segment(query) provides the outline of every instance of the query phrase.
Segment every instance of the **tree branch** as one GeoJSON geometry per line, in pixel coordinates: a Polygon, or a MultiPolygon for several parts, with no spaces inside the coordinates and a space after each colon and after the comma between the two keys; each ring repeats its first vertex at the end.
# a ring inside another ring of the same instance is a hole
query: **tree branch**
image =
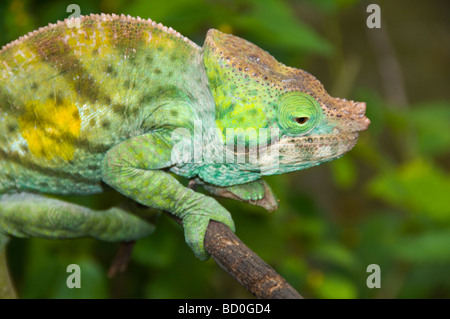
{"type": "MultiPolygon", "coordinates": [[[[207,251],[220,267],[226,271],[252,294],[258,298],[265,299],[304,299],[290,284],[248,247],[225,225],[217,221],[211,220],[207,229],[204,243],[207,251]]],[[[182,221],[169,213],[167,214],[182,226],[182,221]]]]}
{"type": "MultiPolygon", "coordinates": [[[[204,242],[206,250],[216,262],[220,266],[251,293],[258,298],[265,299],[302,299],[303,297],[282,277],[239,239],[227,226],[217,221],[211,220],[207,229],[204,242]]],[[[125,270],[131,255],[131,250],[134,243],[122,243],[108,273],[109,277],[113,277],[116,272],[125,270]]],[[[276,200],[271,192],[267,192],[259,206],[265,207],[264,200],[271,205],[267,206],[272,208],[276,200]]],[[[182,220],[167,212],[164,212],[169,216],[182,226],[182,220]]],[[[194,182],[189,182],[189,188],[195,189],[196,185],[194,182]]]]}
{"type": "Polygon", "coordinates": [[[208,227],[205,238],[205,247],[208,252],[216,262],[220,266],[249,291],[258,298],[267,299],[301,299],[303,298],[290,284],[248,247],[225,225],[219,222],[211,221],[208,227]]]}

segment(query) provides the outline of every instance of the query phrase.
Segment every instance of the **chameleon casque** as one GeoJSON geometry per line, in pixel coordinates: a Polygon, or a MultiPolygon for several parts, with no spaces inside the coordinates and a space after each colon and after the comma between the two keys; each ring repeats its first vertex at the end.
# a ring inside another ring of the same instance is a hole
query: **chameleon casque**
{"type": "Polygon", "coordinates": [[[370,122],[365,116],[365,103],[330,97],[320,82],[309,73],[280,64],[268,53],[244,39],[212,29],[208,31],[204,45],[200,47],[174,30],[151,21],[133,17],[103,14],[78,17],[76,27],[73,19],[58,22],[30,33],[3,47],[0,53],[0,236],[62,238],[91,237],[107,241],[133,241],[150,234],[154,228],[143,215],[121,206],[101,211],[66,202],[48,195],[92,194],[102,192],[107,184],[133,201],[152,208],[167,211],[182,219],[186,242],[201,261],[209,258],[202,242],[210,219],[224,223],[234,230],[234,224],[229,212],[214,199],[182,185],[173,174],[193,180],[214,195],[230,197],[273,210],[277,208],[277,202],[268,185],[260,179],[265,175],[279,174],[308,168],[340,157],[356,144],[358,132],[367,128],[370,122]],[[271,134],[261,134],[265,129],[271,134]],[[235,161],[240,156],[246,160],[235,161]]]}

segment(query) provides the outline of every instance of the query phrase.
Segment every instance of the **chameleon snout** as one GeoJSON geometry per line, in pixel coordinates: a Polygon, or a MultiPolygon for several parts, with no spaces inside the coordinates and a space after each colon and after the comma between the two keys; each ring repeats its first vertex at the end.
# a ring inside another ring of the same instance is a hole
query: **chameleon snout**
{"type": "Polygon", "coordinates": [[[357,132],[366,130],[370,124],[370,120],[365,116],[366,108],[367,106],[365,102],[357,102],[357,101],[335,98],[333,107],[331,107],[331,112],[328,110],[330,116],[334,118],[341,123],[339,126],[343,131],[352,132],[357,132]]]}
{"type": "Polygon", "coordinates": [[[366,104],[365,102],[361,102],[349,101],[352,103],[355,110],[357,126],[356,127],[357,131],[362,131],[367,129],[370,124],[370,120],[365,116],[366,108],[366,104]]]}

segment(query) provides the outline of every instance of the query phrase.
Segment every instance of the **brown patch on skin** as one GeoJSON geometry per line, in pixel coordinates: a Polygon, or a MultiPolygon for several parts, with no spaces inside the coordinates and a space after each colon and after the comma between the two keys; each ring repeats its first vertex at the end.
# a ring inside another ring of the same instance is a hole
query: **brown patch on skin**
{"type": "Polygon", "coordinates": [[[108,65],[105,69],[105,73],[110,74],[117,75],[117,73],[111,65],[108,65]]]}
{"type": "MultiPolygon", "coordinates": [[[[121,15],[123,16],[115,16],[115,19],[107,19],[104,23],[104,27],[109,28],[109,41],[114,45],[120,47],[124,49],[123,53],[127,56],[128,59],[133,58],[136,52],[135,48],[143,42],[143,33],[145,30],[145,28],[137,27],[137,20],[121,15]]],[[[86,20],[82,27],[86,28],[92,28],[94,31],[97,27],[97,21],[93,19],[91,20],[86,20]]]]}
{"type": "Polygon", "coordinates": [[[73,49],[71,46],[64,43],[62,30],[56,29],[54,33],[44,34],[29,39],[32,42],[36,51],[43,61],[48,62],[51,66],[59,71],[73,86],[78,95],[85,100],[94,103],[99,100],[102,94],[99,88],[89,76],[88,72],[81,66],[81,62],[73,55],[73,49]]]}
{"type": "Polygon", "coordinates": [[[106,129],[108,129],[110,127],[111,123],[107,120],[103,120],[101,123],[101,126],[106,129]]]}
{"type": "Polygon", "coordinates": [[[4,109],[4,111],[8,110],[8,112],[11,112],[15,114],[20,113],[21,109],[21,105],[19,105],[15,103],[13,98],[7,90],[1,86],[0,87],[0,107],[3,112],[4,109]]]}
{"type": "Polygon", "coordinates": [[[18,125],[14,123],[15,124],[8,124],[7,127],[7,132],[10,134],[14,133],[18,128],[18,125]]]}
{"type": "Polygon", "coordinates": [[[117,104],[113,104],[112,108],[115,113],[122,113],[126,108],[126,106],[125,105],[116,103],[117,104]]]}

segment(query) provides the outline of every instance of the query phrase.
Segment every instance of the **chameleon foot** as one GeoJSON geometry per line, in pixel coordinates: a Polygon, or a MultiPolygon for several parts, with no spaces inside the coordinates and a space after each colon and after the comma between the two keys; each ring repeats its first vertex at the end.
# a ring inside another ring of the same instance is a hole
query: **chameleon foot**
{"type": "Polygon", "coordinates": [[[220,187],[209,184],[204,183],[203,186],[208,192],[216,196],[233,199],[248,203],[252,205],[259,206],[271,212],[275,211],[278,207],[278,200],[274,194],[270,187],[265,181],[261,180],[256,181],[244,184],[225,187],[220,187]]]}

